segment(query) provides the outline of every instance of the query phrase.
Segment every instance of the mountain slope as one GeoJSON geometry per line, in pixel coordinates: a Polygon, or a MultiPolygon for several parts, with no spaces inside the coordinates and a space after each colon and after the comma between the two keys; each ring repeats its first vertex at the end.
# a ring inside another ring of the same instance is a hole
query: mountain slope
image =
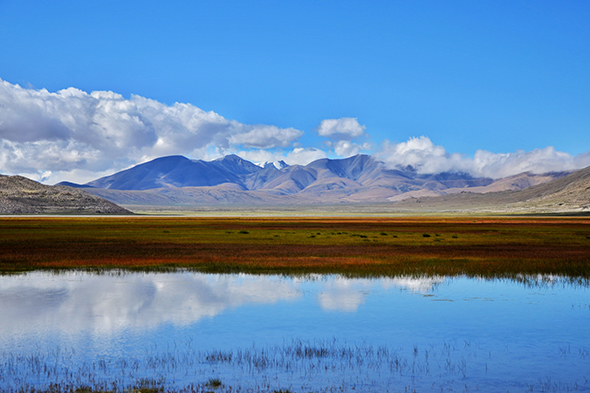
{"type": "Polygon", "coordinates": [[[379,161],[367,155],[359,155],[344,159],[321,159],[304,166],[296,165],[283,167],[279,169],[275,165],[258,166],[235,155],[230,155],[213,161],[191,160],[181,156],[162,157],[117,173],[90,182],[83,186],[98,188],[124,190],[144,190],[160,188],[215,186],[227,183],[235,184],[247,190],[274,190],[279,193],[290,194],[299,192],[309,187],[325,186],[329,188],[332,181],[337,188],[342,184],[342,179],[353,181],[345,183],[366,187],[386,187],[392,189],[394,194],[411,190],[424,188],[441,190],[453,187],[465,187],[484,186],[492,183],[492,179],[475,179],[464,173],[446,173],[434,175],[421,175],[412,170],[389,170],[379,161]]]}
{"type": "Polygon", "coordinates": [[[344,159],[319,159],[307,165],[270,165],[258,166],[235,155],[231,155],[213,161],[191,160],[181,156],[162,157],[80,186],[97,195],[122,204],[188,205],[221,204],[291,204],[387,203],[409,198],[454,194],[469,190],[481,193],[512,189],[519,189],[564,176],[566,173],[547,174],[543,175],[523,174],[510,178],[495,181],[489,178],[476,178],[464,173],[421,174],[410,168],[389,169],[381,162],[368,155],[358,155],[344,159]]]}
{"type": "Polygon", "coordinates": [[[394,206],[400,209],[405,210],[439,211],[444,210],[460,211],[479,210],[505,212],[590,212],[590,166],[575,172],[525,189],[483,193],[464,192],[434,197],[411,198],[396,202],[394,206]]]}
{"type": "Polygon", "coordinates": [[[518,192],[520,196],[527,198],[519,205],[523,207],[548,208],[552,207],[562,210],[585,210],[590,211],[590,166],[564,177],[527,189],[518,192]]]}
{"type": "Polygon", "coordinates": [[[154,160],[88,183],[87,186],[98,188],[125,190],[143,190],[166,187],[212,186],[224,183],[240,181],[238,175],[231,172],[227,167],[241,167],[236,163],[220,161],[216,162],[207,162],[199,160],[190,160],[182,156],[170,156],[159,158],[154,160]]]}
{"type": "Polygon", "coordinates": [[[132,214],[131,212],[104,199],[82,190],[64,186],[46,186],[21,176],[6,176],[0,175],[0,214],[38,214],[43,213],[58,214],[132,214]]]}

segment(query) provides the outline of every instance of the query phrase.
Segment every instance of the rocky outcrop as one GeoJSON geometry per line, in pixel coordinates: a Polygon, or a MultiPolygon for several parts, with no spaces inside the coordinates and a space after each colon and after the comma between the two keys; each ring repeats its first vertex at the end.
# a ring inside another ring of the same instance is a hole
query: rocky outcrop
{"type": "Polygon", "coordinates": [[[21,176],[6,176],[0,175],[0,214],[6,215],[19,214],[119,214],[123,215],[132,214],[132,212],[102,198],[80,189],[63,186],[47,186],[21,176]]]}

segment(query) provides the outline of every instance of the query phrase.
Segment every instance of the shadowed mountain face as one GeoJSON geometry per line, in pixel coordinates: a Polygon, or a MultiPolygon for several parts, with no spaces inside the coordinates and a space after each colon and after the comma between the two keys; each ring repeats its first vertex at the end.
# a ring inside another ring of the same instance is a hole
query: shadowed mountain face
{"type": "Polygon", "coordinates": [[[46,186],[21,176],[6,176],[0,175],[0,214],[132,214],[131,212],[104,199],[82,190],[64,186],[46,186]]]}
{"type": "Polygon", "coordinates": [[[321,159],[304,166],[298,165],[287,166],[283,163],[258,166],[235,155],[230,155],[213,161],[191,160],[182,156],[163,157],[90,182],[85,185],[64,184],[87,188],[89,192],[121,204],[136,205],[200,205],[225,204],[232,205],[297,204],[388,203],[408,198],[454,194],[466,190],[482,193],[506,190],[517,190],[564,176],[568,173],[537,175],[526,173],[510,178],[495,180],[487,178],[476,178],[464,173],[419,174],[412,168],[389,169],[381,162],[368,155],[359,155],[344,159],[321,159]]]}
{"type": "Polygon", "coordinates": [[[190,160],[182,156],[172,156],[159,158],[154,160],[97,180],[87,183],[87,186],[98,188],[125,190],[143,190],[160,188],[213,186],[225,183],[243,184],[243,177],[261,168],[234,155],[210,162],[199,160],[190,160]]]}

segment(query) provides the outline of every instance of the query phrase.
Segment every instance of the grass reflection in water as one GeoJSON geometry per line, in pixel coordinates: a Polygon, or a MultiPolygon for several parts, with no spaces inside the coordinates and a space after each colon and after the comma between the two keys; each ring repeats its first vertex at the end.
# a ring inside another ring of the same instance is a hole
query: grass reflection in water
{"type": "MultiPolygon", "coordinates": [[[[203,351],[192,349],[190,344],[175,346],[180,349],[161,351],[156,347],[149,349],[150,355],[140,358],[97,359],[90,363],[77,363],[74,351],[63,351],[58,348],[51,352],[22,356],[5,353],[1,354],[0,383],[4,392],[140,392],[145,393],[162,392],[359,392],[454,391],[492,391],[496,388],[511,391],[590,391],[590,382],[588,378],[568,384],[545,379],[508,384],[502,380],[503,376],[494,369],[499,366],[495,354],[480,347],[477,343],[453,341],[421,348],[417,346],[396,348],[359,343],[342,342],[335,339],[307,341],[296,339],[279,345],[257,346],[232,350],[217,350],[203,351]]],[[[588,357],[588,349],[582,348],[575,350],[569,348],[560,356],[573,356],[584,362],[588,357]]]]}

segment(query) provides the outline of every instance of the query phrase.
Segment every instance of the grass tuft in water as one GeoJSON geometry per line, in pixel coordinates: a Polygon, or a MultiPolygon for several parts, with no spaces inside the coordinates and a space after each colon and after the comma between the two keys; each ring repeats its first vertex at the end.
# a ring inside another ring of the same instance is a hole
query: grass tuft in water
{"type": "Polygon", "coordinates": [[[206,384],[204,384],[208,387],[216,389],[222,387],[223,385],[220,379],[218,378],[210,378],[206,384]]]}

